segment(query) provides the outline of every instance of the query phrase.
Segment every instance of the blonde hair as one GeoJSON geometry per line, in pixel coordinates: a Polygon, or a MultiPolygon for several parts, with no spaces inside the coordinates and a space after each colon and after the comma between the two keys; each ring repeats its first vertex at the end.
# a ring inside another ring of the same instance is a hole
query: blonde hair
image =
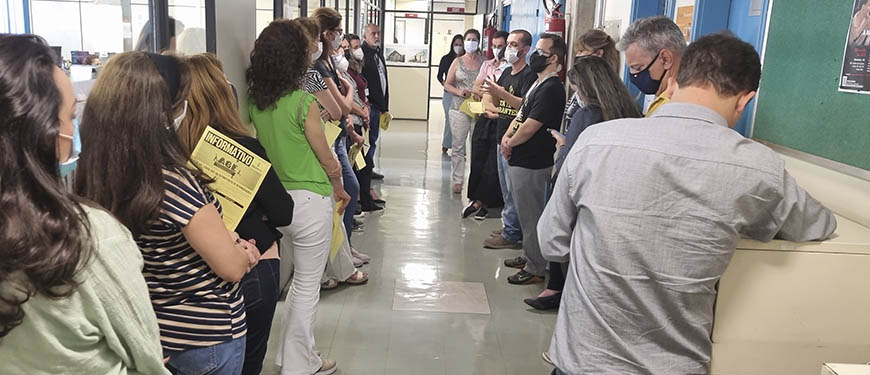
{"type": "Polygon", "coordinates": [[[242,123],[235,99],[220,62],[214,54],[204,53],[185,57],[183,62],[188,66],[190,77],[188,96],[188,111],[177,132],[179,138],[183,148],[188,155],[192,152],[207,126],[211,126],[223,134],[231,137],[246,136],[251,136],[251,131],[242,123]]]}
{"type": "Polygon", "coordinates": [[[574,53],[585,50],[595,53],[600,49],[603,53],[601,57],[617,72],[620,70],[620,58],[618,50],[616,48],[616,42],[605,32],[601,30],[593,29],[583,34],[575,41],[574,48],[574,53]]]}

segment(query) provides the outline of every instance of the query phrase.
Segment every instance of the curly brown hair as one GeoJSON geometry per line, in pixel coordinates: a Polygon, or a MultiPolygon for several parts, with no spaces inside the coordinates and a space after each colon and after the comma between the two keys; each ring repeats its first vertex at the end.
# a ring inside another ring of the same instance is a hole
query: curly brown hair
{"type": "Polygon", "coordinates": [[[299,23],[284,19],[280,19],[272,22],[263,30],[255,42],[254,48],[250,55],[251,64],[246,73],[246,78],[248,85],[248,94],[258,109],[265,110],[273,106],[282,96],[299,89],[301,80],[310,65],[311,48],[307,34],[299,23]]]}

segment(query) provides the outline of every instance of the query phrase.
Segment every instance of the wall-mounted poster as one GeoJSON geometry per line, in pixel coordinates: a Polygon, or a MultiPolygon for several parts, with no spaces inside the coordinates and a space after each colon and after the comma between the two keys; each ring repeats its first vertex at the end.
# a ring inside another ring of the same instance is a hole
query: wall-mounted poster
{"type": "Polygon", "coordinates": [[[847,37],[844,54],[839,91],[866,94],[870,94],[870,60],[868,60],[868,52],[870,52],[870,0],[854,0],[850,26],[847,37]]]}
{"type": "Polygon", "coordinates": [[[428,46],[424,45],[387,45],[385,49],[385,58],[388,65],[413,66],[428,66],[429,61],[428,58],[428,46]]]}

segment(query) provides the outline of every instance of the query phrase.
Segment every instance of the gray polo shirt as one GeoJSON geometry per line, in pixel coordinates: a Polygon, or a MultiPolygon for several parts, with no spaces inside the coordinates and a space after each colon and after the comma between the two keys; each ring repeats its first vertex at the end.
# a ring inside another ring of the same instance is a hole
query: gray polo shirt
{"type": "Polygon", "coordinates": [[[765,242],[777,237],[795,241],[824,239],[834,231],[837,222],[831,212],[800,188],[784,168],[784,163],[774,151],[729,129],[723,117],[706,107],[683,103],[672,103],[662,106],[651,118],[615,120],[592,126],[582,133],[567,157],[552,196],[537,226],[543,255],[551,261],[571,261],[549,354],[558,367],[569,374],[702,374],[710,371],[712,321],[716,284],[727,267],[741,234],[765,242]]]}

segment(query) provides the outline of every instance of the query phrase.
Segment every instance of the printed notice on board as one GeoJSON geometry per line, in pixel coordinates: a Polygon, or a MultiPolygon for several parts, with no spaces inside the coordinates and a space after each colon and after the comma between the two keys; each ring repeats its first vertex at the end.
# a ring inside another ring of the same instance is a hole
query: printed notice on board
{"type": "Polygon", "coordinates": [[[839,91],[866,94],[870,94],[870,62],[868,62],[868,51],[870,51],[870,0],[854,0],[851,16],[851,21],[847,37],[843,61],[839,91]]]}
{"type": "Polygon", "coordinates": [[[234,231],[257,192],[271,164],[232,139],[208,126],[193,151],[191,157],[191,162],[201,169],[208,177],[215,181],[208,186],[219,201],[223,210],[223,219],[224,223],[230,231],[234,231]]]}

